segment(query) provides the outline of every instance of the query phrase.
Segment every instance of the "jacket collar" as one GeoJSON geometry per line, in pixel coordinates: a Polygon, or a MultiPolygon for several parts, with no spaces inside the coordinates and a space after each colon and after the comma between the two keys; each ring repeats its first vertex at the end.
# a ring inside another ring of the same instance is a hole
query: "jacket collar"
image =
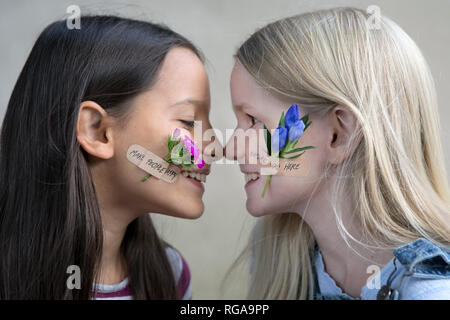
{"type": "Polygon", "coordinates": [[[442,276],[446,277],[450,276],[450,247],[440,247],[423,238],[420,238],[416,240],[395,249],[394,248],[393,254],[406,269],[414,276],[429,278],[434,278],[437,276],[442,276]]]}

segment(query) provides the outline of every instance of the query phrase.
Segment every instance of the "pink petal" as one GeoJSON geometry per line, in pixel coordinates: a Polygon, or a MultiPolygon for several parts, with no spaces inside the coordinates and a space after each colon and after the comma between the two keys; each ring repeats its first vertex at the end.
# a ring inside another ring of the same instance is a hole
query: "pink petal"
{"type": "Polygon", "coordinates": [[[185,145],[188,148],[189,152],[192,146],[192,140],[190,139],[186,136],[185,136],[183,141],[185,145]]]}
{"type": "Polygon", "coordinates": [[[205,164],[204,160],[202,159],[200,163],[196,165],[199,167],[197,168],[203,168],[205,164]]]}
{"type": "Polygon", "coordinates": [[[179,128],[176,128],[172,135],[172,139],[175,139],[179,137],[181,132],[179,128]]]}
{"type": "Polygon", "coordinates": [[[184,141],[185,144],[187,148],[188,148],[190,152],[194,157],[195,158],[197,158],[199,154],[199,150],[198,148],[192,140],[187,136],[185,136],[184,141]]]}

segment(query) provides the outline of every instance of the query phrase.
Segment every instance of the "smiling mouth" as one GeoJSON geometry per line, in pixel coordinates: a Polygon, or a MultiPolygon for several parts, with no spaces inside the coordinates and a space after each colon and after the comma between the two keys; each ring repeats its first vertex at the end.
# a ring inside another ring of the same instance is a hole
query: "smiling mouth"
{"type": "Polygon", "coordinates": [[[245,173],[245,182],[246,184],[252,181],[258,180],[260,176],[258,173],[245,173]]]}
{"type": "Polygon", "coordinates": [[[198,181],[202,182],[206,182],[206,176],[208,175],[196,172],[191,172],[183,171],[182,173],[184,177],[187,177],[192,178],[198,181]]]}

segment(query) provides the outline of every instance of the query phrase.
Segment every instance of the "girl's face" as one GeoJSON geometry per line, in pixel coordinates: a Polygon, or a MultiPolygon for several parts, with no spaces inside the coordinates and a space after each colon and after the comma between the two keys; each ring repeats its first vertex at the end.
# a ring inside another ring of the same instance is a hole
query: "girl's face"
{"type": "MultiPolygon", "coordinates": [[[[114,134],[114,156],[110,160],[109,170],[113,173],[114,182],[109,189],[114,196],[113,201],[135,209],[138,213],[147,212],[161,213],[173,216],[188,218],[197,218],[202,214],[204,207],[202,200],[204,189],[203,183],[196,179],[184,176],[180,173],[175,183],[168,183],[153,177],[141,183],[141,180],[148,174],[126,159],[128,147],[133,144],[137,144],[149,150],[163,159],[168,151],[167,140],[177,127],[183,132],[189,132],[192,139],[194,138],[194,121],[202,121],[202,131],[212,128],[209,120],[210,98],[208,78],[202,62],[191,50],[183,48],[174,48],[169,51],[162,65],[161,71],[156,83],[150,90],[137,96],[132,105],[129,117],[126,119],[124,127],[115,129],[114,134]]],[[[201,170],[195,165],[189,170],[199,173],[198,180],[209,174],[210,167],[207,163],[201,170]]],[[[183,172],[188,170],[180,167],[183,172]]],[[[201,149],[205,150],[206,144],[201,149]]]]}
{"type": "MultiPolygon", "coordinates": [[[[309,120],[313,122],[300,139],[296,147],[300,147],[312,145],[315,149],[308,150],[301,157],[307,158],[310,164],[310,169],[306,176],[298,177],[273,175],[264,199],[262,195],[268,175],[259,175],[260,164],[249,164],[249,147],[235,145],[234,156],[239,162],[241,171],[246,175],[257,173],[258,178],[245,183],[245,190],[247,194],[247,210],[254,216],[261,216],[272,213],[296,212],[302,202],[308,199],[320,177],[326,161],[326,154],[321,150],[321,146],[325,146],[329,134],[325,134],[327,125],[325,118],[321,118],[309,113],[309,120]]],[[[291,104],[299,102],[291,101],[282,101],[259,86],[240,63],[236,62],[232,72],[230,83],[233,108],[237,119],[237,129],[261,129],[265,124],[269,130],[275,129],[282,113],[287,111],[291,104]]],[[[300,118],[307,112],[299,105],[300,118]]],[[[229,141],[227,148],[231,145],[229,141]]]]}

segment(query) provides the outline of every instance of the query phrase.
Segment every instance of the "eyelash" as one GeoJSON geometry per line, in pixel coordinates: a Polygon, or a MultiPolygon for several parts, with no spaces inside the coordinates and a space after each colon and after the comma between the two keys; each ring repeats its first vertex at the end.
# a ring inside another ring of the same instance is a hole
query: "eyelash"
{"type": "Polygon", "coordinates": [[[250,117],[252,124],[253,125],[258,124],[256,123],[260,122],[258,119],[252,116],[248,115],[250,117]]]}
{"type": "Polygon", "coordinates": [[[182,122],[182,123],[191,128],[193,128],[195,124],[194,121],[179,120],[182,122]]]}

